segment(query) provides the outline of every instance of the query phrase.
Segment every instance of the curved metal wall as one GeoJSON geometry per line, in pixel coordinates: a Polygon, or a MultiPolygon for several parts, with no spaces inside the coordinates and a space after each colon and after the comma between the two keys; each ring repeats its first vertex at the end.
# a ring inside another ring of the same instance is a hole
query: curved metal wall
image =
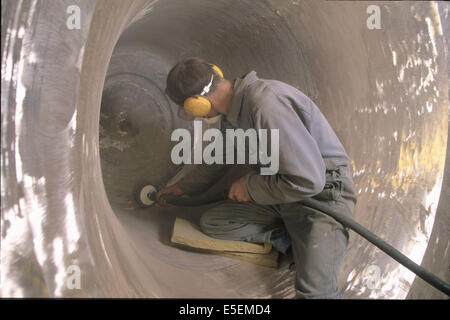
{"type": "MultiPolygon", "coordinates": [[[[171,225],[176,215],[196,220],[204,208],[189,210],[151,208],[145,211],[136,208],[132,200],[132,188],[143,176],[157,183],[163,183],[177,170],[168,160],[169,143],[164,142],[174,127],[190,125],[174,116],[175,108],[163,95],[165,74],[177,59],[196,54],[219,65],[229,79],[255,69],[261,77],[286,81],[309,95],[323,111],[352,158],[353,174],[360,196],[354,218],[420,264],[426,250],[426,267],[448,281],[448,197],[450,186],[444,173],[448,131],[448,76],[442,19],[447,19],[448,7],[444,3],[402,2],[395,3],[310,1],[208,1],[204,0],[118,1],[29,1],[2,1],[2,217],[2,296],[169,297],[291,297],[293,293],[293,273],[284,259],[277,271],[221,257],[189,252],[172,246],[169,241],[171,225]],[[377,4],[381,11],[381,30],[367,29],[367,6],[377,4]],[[81,9],[81,29],[67,29],[67,7],[75,4],[81,9]],[[67,284],[75,265],[81,272],[81,288],[73,290],[67,284]]],[[[417,282],[411,287],[414,275],[353,233],[339,283],[346,298],[400,298],[411,297],[444,297],[424,283],[417,282]],[[369,270],[380,270],[380,281],[375,287],[368,285],[369,270]]]]}

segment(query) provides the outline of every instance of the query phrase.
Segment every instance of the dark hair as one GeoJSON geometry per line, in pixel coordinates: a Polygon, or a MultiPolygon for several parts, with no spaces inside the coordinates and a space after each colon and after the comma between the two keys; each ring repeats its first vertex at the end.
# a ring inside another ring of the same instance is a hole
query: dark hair
{"type": "Polygon", "coordinates": [[[205,86],[208,85],[211,80],[211,76],[214,75],[213,82],[209,93],[213,92],[220,78],[212,68],[212,65],[200,58],[195,57],[193,58],[188,58],[178,62],[170,71],[167,77],[166,88],[166,94],[176,103],[181,106],[183,105],[185,99],[191,96],[200,94],[205,86]]]}

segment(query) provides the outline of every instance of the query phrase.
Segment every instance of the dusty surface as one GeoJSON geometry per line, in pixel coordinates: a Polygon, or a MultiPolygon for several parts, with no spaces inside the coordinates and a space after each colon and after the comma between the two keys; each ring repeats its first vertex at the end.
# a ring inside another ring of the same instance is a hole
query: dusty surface
{"type": "MultiPolygon", "coordinates": [[[[220,66],[228,79],[256,69],[260,77],[286,81],[309,95],[326,115],[353,160],[353,174],[360,197],[354,218],[420,264],[425,252],[424,266],[449,282],[449,172],[445,169],[448,129],[448,75],[441,20],[448,19],[448,5],[423,2],[377,3],[381,10],[381,30],[369,30],[366,25],[368,3],[329,1],[211,1],[201,0],[177,1],[85,0],[71,1],[2,1],[2,296],[168,297],[291,297],[293,293],[293,273],[288,269],[289,257],[281,260],[278,270],[222,257],[180,249],[170,243],[171,230],[176,216],[195,222],[206,208],[137,209],[132,198],[134,188],[144,181],[157,185],[164,185],[179,169],[170,163],[170,134],[174,127],[189,127],[189,123],[175,117],[175,108],[164,96],[164,78],[172,64],[183,56],[200,56],[220,66]],[[81,30],[68,30],[65,26],[67,16],[59,14],[70,4],[80,5],[82,16],[81,30]],[[74,265],[81,269],[81,289],[67,288],[68,268],[74,265]]],[[[340,284],[346,298],[415,298],[443,298],[439,292],[418,281],[411,287],[414,275],[361,238],[352,233],[340,284]],[[379,281],[375,287],[368,285],[369,270],[379,270],[379,281]]]]}

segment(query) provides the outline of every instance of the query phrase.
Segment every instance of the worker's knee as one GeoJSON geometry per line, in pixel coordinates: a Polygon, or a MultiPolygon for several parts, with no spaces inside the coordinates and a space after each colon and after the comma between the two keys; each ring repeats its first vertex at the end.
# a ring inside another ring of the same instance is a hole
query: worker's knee
{"type": "Polygon", "coordinates": [[[208,235],[212,236],[215,224],[214,225],[214,220],[208,212],[206,212],[201,216],[200,221],[200,228],[202,232],[208,235]]]}
{"type": "Polygon", "coordinates": [[[259,242],[263,243],[267,236],[268,231],[266,226],[259,224],[255,224],[240,218],[231,216],[225,212],[213,210],[212,211],[208,211],[203,214],[200,220],[200,227],[202,232],[211,237],[225,240],[244,241],[260,243],[259,242]]]}
{"type": "Polygon", "coordinates": [[[208,210],[203,214],[200,220],[200,227],[203,233],[214,238],[239,241],[245,241],[259,243],[267,242],[273,229],[279,227],[282,222],[280,216],[267,207],[254,205],[247,203],[243,203],[235,202],[230,200],[208,210]]]}
{"type": "Polygon", "coordinates": [[[200,228],[202,232],[209,236],[222,239],[227,239],[236,238],[236,233],[244,223],[241,224],[239,221],[234,221],[230,219],[229,215],[214,208],[207,211],[201,216],[200,221],[200,228]]]}

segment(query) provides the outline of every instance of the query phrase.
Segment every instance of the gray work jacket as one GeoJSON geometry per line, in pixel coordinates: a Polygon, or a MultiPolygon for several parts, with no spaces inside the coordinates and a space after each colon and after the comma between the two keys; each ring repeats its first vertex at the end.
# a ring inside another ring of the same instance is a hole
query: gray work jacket
{"type": "MultiPolygon", "coordinates": [[[[257,171],[245,175],[245,186],[248,197],[255,203],[268,205],[295,202],[314,196],[323,190],[325,183],[325,159],[331,160],[337,165],[349,165],[349,158],[335,133],[322,113],[312,100],[297,89],[283,82],[258,78],[256,72],[252,71],[243,77],[235,80],[232,104],[226,116],[222,121],[221,126],[222,130],[227,128],[256,129],[279,129],[279,169],[277,173],[272,175],[262,175],[257,171]]],[[[201,164],[179,182],[180,188],[187,194],[191,194],[206,190],[223,176],[229,166],[216,164],[209,165],[201,164]]]]}

